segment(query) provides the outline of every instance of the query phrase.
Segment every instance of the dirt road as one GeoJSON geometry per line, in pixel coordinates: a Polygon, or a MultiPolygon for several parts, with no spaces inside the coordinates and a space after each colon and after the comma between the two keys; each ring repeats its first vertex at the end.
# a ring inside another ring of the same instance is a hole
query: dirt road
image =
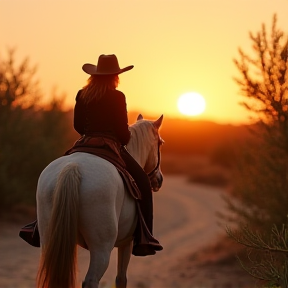
{"type": "MultiPolygon", "coordinates": [[[[208,187],[200,185],[188,184],[183,177],[165,177],[162,189],[158,192],[154,194],[154,234],[164,247],[164,250],[153,256],[143,257],[138,257],[132,256],[128,272],[128,287],[151,288],[149,287],[162,288],[174,288],[181,287],[181,283],[176,283],[173,276],[172,268],[188,254],[216,241],[220,235],[224,235],[224,229],[220,228],[217,223],[216,211],[220,211],[224,209],[224,205],[221,195],[222,191],[220,189],[208,187]]],[[[30,288],[35,287],[35,280],[39,258],[39,249],[31,247],[18,237],[19,226],[1,226],[0,246],[0,288],[30,288]]],[[[101,287],[112,287],[114,281],[116,268],[116,252],[115,249],[112,253],[110,264],[101,282],[101,287]]],[[[83,279],[87,270],[89,258],[88,252],[80,248],[78,253],[79,267],[79,284],[83,279]]]]}

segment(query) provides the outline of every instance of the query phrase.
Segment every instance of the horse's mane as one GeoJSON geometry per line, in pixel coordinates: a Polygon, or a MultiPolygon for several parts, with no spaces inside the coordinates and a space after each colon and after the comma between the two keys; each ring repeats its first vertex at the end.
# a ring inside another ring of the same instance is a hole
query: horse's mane
{"type": "Polygon", "coordinates": [[[140,148],[143,143],[146,143],[145,147],[151,147],[151,146],[155,140],[155,130],[152,121],[146,120],[139,120],[133,124],[129,126],[129,128],[131,132],[131,136],[130,140],[128,144],[129,151],[139,151],[140,148]]]}

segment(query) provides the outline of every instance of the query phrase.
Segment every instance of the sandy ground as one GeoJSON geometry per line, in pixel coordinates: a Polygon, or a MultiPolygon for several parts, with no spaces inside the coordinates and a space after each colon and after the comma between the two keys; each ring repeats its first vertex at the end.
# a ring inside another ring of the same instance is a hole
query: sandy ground
{"type": "MultiPolygon", "coordinates": [[[[136,287],[141,288],[221,288],[246,288],[255,286],[255,281],[243,272],[234,259],[230,257],[232,247],[228,242],[220,239],[225,239],[225,231],[218,223],[218,219],[214,213],[224,210],[225,206],[221,196],[223,190],[195,184],[188,184],[182,176],[165,177],[163,187],[159,192],[154,194],[154,213],[155,223],[154,233],[156,237],[164,247],[164,250],[153,256],[141,257],[132,256],[128,272],[128,288],[136,287]]],[[[0,288],[30,288],[35,287],[35,279],[37,271],[40,250],[25,243],[18,235],[19,229],[22,224],[14,225],[1,224],[0,247],[0,288]]],[[[113,287],[116,270],[116,249],[112,253],[109,267],[102,279],[100,287],[113,287]]],[[[89,254],[83,249],[79,248],[78,254],[79,268],[79,287],[86,274],[89,258],[89,254]]]]}

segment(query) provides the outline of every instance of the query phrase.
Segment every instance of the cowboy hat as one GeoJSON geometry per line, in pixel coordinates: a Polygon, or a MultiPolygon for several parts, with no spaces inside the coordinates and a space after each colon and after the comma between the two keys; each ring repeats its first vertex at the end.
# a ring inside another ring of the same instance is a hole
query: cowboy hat
{"type": "Polygon", "coordinates": [[[114,54],[110,55],[105,55],[103,54],[99,56],[97,66],[92,64],[87,63],[82,66],[82,70],[88,74],[93,75],[116,75],[127,71],[132,69],[135,66],[131,65],[121,69],[119,66],[117,58],[114,54]]]}

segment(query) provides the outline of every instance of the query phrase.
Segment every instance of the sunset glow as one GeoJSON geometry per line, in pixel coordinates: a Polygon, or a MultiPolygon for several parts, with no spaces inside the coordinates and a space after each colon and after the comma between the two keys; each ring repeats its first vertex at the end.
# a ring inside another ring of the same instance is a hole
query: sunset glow
{"type": "Polygon", "coordinates": [[[199,117],[221,123],[243,123],[249,121],[247,112],[240,104],[239,88],[233,78],[238,76],[238,72],[233,62],[233,58],[238,58],[238,47],[242,48],[244,52],[252,53],[249,31],[257,34],[264,22],[269,32],[272,23],[273,13],[277,14],[277,26],[285,32],[288,26],[288,1],[280,0],[268,1],[258,0],[250,1],[236,0],[232,1],[222,0],[194,0],[164,1],[160,0],[134,1],[120,1],[116,0],[106,1],[70,1],[67,7],[67,1],[33,0],[14,0],[12,1],[0,1],[0,26],[8,28],[1,31],[0,56],[5,59],[8,46],[15,49],[15,61],[21,61],[27,56],[31,63],[38,67],[37,74],[44,96],[50,100],[52,88],[57,87],[58,94],[66,94],[65,105],[68,109],[74,106],[77,92],[86,84],[87,76],[81,68],[84,63],[96,64],[99,54],[116,54],[121,68],[133,64],[134,69],[120,75],[120,83],[119,88],[126,96],[128,110],[156,116],[163,114],[172,117],[185,117],[175,104],[183,91],[200,91],[205,97],[207,107],[199,117]]]}

